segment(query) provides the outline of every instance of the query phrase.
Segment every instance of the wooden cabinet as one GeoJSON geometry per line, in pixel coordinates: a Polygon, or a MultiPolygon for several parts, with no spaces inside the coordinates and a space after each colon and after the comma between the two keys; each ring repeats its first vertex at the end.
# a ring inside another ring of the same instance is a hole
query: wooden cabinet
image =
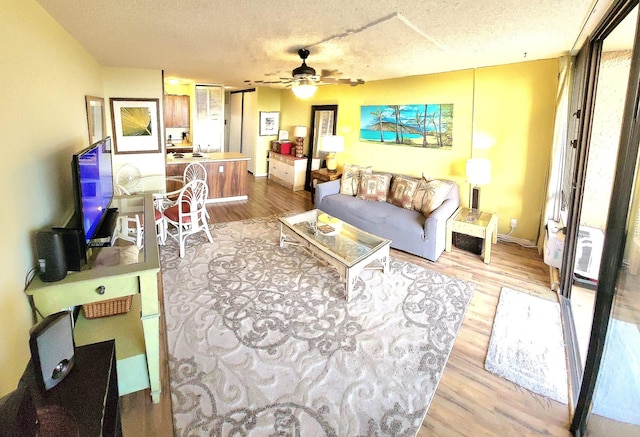
{"type": "Polygon", "coordinates": [[[164,95],[164,120],[165,128],[190,128],[190,99],[188,95],[164,95]]]}
{"type": "Polygon", "coordinates": [[[118,208],[119,215],[141,216],[145,225],[144,242],[137,263],[96,266],[96,259],[101,250],[113,250],[109,247],[95,250],[86,268],[79,272],[70,273],[62,280],[55,282],[42,282],[39,277],[34,278],[26,291],[40,315],[44,317],[70,307],[100,302],[110,299],[133,295],[132,309],[125,314],[89,320],[80,313],[73,329],[76,347],[116,338],[117,352],[118,392],[122,395],[149,388],[154,404],[159,401],[161,391],[159,357],[159,329],[160,309],[158,297],[158,273],[160,269],[159,253],[156,238],[153,198],[152,194],[128,196],[115,197],[111,206],[118,208]]]}
{"type": "Polygon", "coordinates": [[[271,151],[269,153],[269,178],[280,184],[289,188],[295,191],[304,190],[307,162],[307,158],[297,158],[291,155],[285,155],[271,151]]]}

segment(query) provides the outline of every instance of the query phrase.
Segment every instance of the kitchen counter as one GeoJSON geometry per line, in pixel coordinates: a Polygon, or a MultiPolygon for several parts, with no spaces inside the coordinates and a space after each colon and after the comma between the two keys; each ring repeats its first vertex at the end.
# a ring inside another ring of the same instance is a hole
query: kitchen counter
{"type": "Polygon", "coordinates": [[[166,147],[166,153],[169,154],[174,152],[179,153],[187,152],[190,153],[193,151],[193,145],[190,143],[175,143],[171,144],[167,144],[166,147]]]}
{"type": "MultiPolygon", "coordinates": [[[[182,176],[185,168],[189,163],[198,162],[204,166],[207,172],[207,182],[209,189],[208,202],[219,202],[241,200],[246,200],[248,191],[246,180],[247,176],[247,161],[251,158],[240,153],[234,153],[220,152],[216,153],[203,153],[199,156],[194,157],[192,153],[184,153],[182,158],[175,158],[172,153],[167,154],[166,163],[166,176],[182,176]]],[[[179,185],[172,188],[167,181],[167,190],[180,189],[179,185]]]]}
{"type": "Polygon", "coordinates": [[[194,157],[191,152],[188,153],[183,153],[183,158],[176,158],[172,152],[167,155],[166,164],[169,165],[194,162],[213,162],[236,161],[249,161],[249,157],[240,153],[232,152],[202,153],[198,156],[194,157]]]}

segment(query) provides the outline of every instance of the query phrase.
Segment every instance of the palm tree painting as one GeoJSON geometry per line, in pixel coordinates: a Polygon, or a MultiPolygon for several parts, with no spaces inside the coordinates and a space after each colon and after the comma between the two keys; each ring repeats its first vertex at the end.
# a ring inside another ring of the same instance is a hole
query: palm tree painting
{"type": "Polygon", "coordinates": [[[366,142],[436,149],[452,149],[453,115],[453,104],[413,104],[411,105],[374,105],[361,107],[360,132],[360,140],[366,142]]]}
{"type": "Polygon", "coordinates": [[[121,107],[121,115],[122,135],[126,137],[129,136],[152,136],[151,125],[151,114],[148,107],[121,107]]]}

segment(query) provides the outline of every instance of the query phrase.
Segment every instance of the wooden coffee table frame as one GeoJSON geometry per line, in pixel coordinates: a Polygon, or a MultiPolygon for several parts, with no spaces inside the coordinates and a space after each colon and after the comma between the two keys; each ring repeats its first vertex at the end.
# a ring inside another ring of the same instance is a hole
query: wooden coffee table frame
{"type": "Polygon", "coordinates": [[[378,244],[356,259],[351,261],[346,260],[312,236],[300,232],[293,226],[299,223],[315,221],[322,211],[316,209],[290,217],[280,218],[281,225],[280,234],[280,246],[284,247],[285,243],[302,246],[310,252],[312,256],[322,260],[337,270],[340,275],[345,281],[345,297],[347,302],[361,271],[371,269],[382,270],[383,274],[389,270],[389,249],[391,241],[366,232],[342,221],[342,230],[338,235],[329,238],[350,238],[347,236],[360,234],[375,240],[380,240],[378,244]]]}

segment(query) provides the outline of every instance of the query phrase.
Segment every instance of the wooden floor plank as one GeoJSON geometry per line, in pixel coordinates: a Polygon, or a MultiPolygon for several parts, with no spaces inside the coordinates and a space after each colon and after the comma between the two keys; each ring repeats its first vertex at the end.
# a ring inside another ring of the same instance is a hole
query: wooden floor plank
{"type": "MultiPolygon", "coordinates": [[[[505,286],[554,300],[555,294],[549,288],[549,270],[535,249],[521,247],[517,244],[500,242],[492,247],[491,265],[486,265],[479,256],[454,247],[452,252],[443,254],[436,263],[395,250],[390,251],[392,256],[455,277],[476,283],[476,289],[443,375],[418,436],[464,436],[531,435],[570,436],[568,429],[570,414],[568,406],[533,394],[508,381],[494,375],[483,368],[501,287],[505,286]]],[[[314,208],[308,191],[293,192],[265,178],[254,178],[249,175],[249,200],[208,205],[212,223],[232,221],[276,215],[288,212],[300,212],[314,208]]],[[[124,435],[149,436],[173,436],[168,374],[166,367],[167,357],[163,318],[161,322],[163,347],[161,351],[163,391],[159,405],[152,404],[148,390],[121,397],[124,435]]]]}

